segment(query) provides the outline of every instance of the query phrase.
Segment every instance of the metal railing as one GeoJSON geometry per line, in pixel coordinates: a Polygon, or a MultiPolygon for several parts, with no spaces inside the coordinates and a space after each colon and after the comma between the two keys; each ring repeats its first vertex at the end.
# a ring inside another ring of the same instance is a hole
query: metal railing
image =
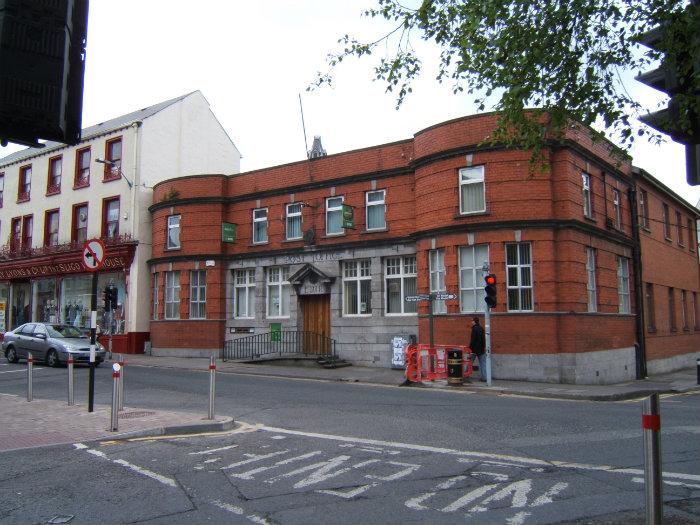
{"type": "Polygon", "coordinates": [[[336,341],[324,335],[307,331],[280,331],[259,334],[226,341],[223,350],[223,360],[232,359],[257,359],[265,357],[280,356],[295,354],[300,355],[315,356],[336,360],[336,341]]]}

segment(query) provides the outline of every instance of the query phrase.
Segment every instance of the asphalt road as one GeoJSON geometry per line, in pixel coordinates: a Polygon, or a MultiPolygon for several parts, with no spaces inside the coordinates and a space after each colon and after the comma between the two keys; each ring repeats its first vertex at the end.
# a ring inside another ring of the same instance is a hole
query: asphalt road
{"type": "MultiPolygon", "coordinates": [[[[246,423],[240,431],[225,435],[107,443],[86,443],[0,455],[0,523],[46,523],[54,515],[74,515],[72,523],[351,523],[495,523],[511,525],[549,523],[643,523],[643,461],[640,401],[612,403],[546,400],[423,389],[415,389],[218,374],[216,412],[246,423]]],[[[700,394],[662,398],[664,495],[675,523],[697,523],[682,507],[700,495],[700,394]]],[[[125,379],[126,406],[207,413],[208,374],[199,372],[129,367],[125,379]]],[[[65,397],[65,369],[36,370],[34,397],[65,397]]],[[[109,368],[97,368],[96,402],[108,404],[111,393],[109,368]]],[[[23,374],[0,374],[0,393],[24,394],[23,374]]],[[[76,396],[79,401],[87,397],[87,369],[79,369],[76,396]]]]}

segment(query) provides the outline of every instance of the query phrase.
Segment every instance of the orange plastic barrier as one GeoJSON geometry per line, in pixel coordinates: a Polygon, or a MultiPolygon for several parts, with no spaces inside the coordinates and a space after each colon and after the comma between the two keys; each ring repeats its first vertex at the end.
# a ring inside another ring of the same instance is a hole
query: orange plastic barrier
{"type": "Polygon", "coordinates": [[[407,380],[413,382],[432,381],[440,379],[447,379],[447,351],[453,349],[461,350],[463,354],[463,377],[466,378],[470,377],[473,371],[472,356],[469,347],[460,345],[435,345],[432,347],[427,344],[409,344],[405,350],[405,358],[406,368],[405,375],[407,380]]]}

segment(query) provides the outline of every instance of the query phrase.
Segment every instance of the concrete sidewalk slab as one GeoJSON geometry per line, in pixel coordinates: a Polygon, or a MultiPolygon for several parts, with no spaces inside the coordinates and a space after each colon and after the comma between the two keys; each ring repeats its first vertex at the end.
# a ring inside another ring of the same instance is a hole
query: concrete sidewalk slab
{"type": "Polygon", "coordinates": [[[36,399],[27,403],[26,398],[0,393],[0,452],[35,447],[104,439],[122,439],[136,437],[224,431],[232,429],[234,425],[233,418],[221,416],[212,421],[199,414],[141,409],[125,407],[119,414],[118,431],[109,431],[111,407],[104,405],[94,405],[94,412],[88,412],[85,405],[68,406],[65,402],[45,399],[36,399]]]}

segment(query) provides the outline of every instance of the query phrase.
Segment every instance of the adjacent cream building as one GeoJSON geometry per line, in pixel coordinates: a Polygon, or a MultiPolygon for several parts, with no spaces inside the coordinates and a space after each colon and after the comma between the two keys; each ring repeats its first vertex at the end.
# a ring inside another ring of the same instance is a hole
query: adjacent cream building
{"type": "Polygon", "coordinates": [[[112,321],[114,352],[141,352],[148,337],[150,313],[150,278],[146,261],[151,257],[152,231],[148,208],[152,203],[154,185],[162,180],[202,173],[238,174],[241,154],[216,118],[203,95],[196,91],[84,129],[81,142],[75,147],[49,141],[43,148],[28,148],[0,159],[0,326],[0,333],[31,321],[63,322],[89,329],[92,274],[84,269],[81,263],[84,241],[100,237],[106,248],[106,256],[98,274],[98,323],[106,332],[109,322],[103,311],[103,289],[111,283],[118,289],[118,302],[112,321]]]}

